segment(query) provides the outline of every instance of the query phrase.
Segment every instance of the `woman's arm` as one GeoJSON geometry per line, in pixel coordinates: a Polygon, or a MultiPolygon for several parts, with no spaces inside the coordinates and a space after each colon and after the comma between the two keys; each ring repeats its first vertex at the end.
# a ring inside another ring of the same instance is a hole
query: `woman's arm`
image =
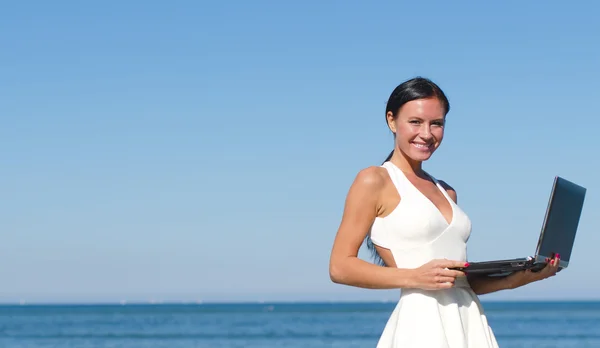
{"type": "Polygon", "coordinates": [[[472,289],[477,295],[481,295],[495,292],[508,289],[512,289],[513,286],[507,276],[498,276],[494,277],[486,276],[469,276],[467,270],[467,278],[470,285],[472,289]]]}
{"type": "Polygon", "coordinates": [[[557,255],[554,259],[550,260],[548,264],[541,270],[537,272],[533,272],[530,270],[525,270],[512,273],[509,275],[500,277],[478,276],[471,277],[467,276],[472,289],[476,294],[481,295],[507,289],[515,289],[537,281],[539,281],[556,275],[558,268],[560,255],[557,255]]]}
{"type": "Polygon", "coordinates": [[[331,280],[336,283],[371,289],[389,289],[410,287],[410,270],[380,266],[362,260],[357,257],[358,251],[377,215],[379,208],[379,197],[385,185],[385,178],[378,167],[369,167],[359,172],[349,190],[346,200],[342,219],[335,238],[330,258],[329,271],[331,280]]]}

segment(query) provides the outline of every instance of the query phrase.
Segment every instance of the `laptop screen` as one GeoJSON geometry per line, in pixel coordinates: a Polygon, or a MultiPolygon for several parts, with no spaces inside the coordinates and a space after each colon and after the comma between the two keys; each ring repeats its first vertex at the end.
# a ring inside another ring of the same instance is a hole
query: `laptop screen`
{"type": "Polygon", "coordinates": [[[569,262],[585,198],[586,189],[567,180],[556,176],[541,235],[538,244],[537,257],[553,257],[556,253],[560,254],[561,264],[564,262],[566,266],[569,262]]]}

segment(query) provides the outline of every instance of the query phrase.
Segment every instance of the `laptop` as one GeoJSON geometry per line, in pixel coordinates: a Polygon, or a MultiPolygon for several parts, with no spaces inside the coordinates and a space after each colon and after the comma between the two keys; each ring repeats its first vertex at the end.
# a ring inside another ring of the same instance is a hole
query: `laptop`
{"type": "Polygon", "coordinates": [[[578,227],[587,189],[559,176],[555,176],[548,204],[535,253],[533,256],[513,259],[477,262],[469,262],[469,267],[457,268],[470,274],[496,276],[503,276],[516,271],[529,269],[533,271],[538,271],[544,268],[546,264],[546,258],[550,259],[559,254],[560,258],[558,271],[568,267],[575,238],[578,227]]]}

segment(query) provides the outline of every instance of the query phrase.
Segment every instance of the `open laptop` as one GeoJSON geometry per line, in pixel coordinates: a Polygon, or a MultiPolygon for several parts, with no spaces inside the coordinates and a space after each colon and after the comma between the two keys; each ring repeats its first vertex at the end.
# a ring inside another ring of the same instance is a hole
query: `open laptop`
{"type": "Polygon", "coordinates": [[[477,262],[469,262],[469,266],[459,270],[467,271],[468,275],[475,274],[497,276],[505,275],[516,271],[528,269],[538,271],[544,268],[546,264],[546,258],[551,259],[556,254],[560,254],[559,270],[568,267],[575,238],[578,227],[587,189],[556,175],[553,185],[535,254],[529,257],[504,260],[477,262]]]}

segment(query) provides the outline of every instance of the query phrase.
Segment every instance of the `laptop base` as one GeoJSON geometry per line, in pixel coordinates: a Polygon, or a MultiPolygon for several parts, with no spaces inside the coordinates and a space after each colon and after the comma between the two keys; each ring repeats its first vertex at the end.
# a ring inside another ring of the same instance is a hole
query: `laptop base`
{"type": "Polygon", "coordinates": [[[537,272],[545,267],[546,263],[540,262],[536,262],[534,258],[528,257],[526,258],[519,258],[504,260],[477,262],[470,262],[468,267],[458,268],[456,270],[466,271],[468,275],[478,275],[503,276],[515,272],[528,269],[534,272],[537,272]]]}

